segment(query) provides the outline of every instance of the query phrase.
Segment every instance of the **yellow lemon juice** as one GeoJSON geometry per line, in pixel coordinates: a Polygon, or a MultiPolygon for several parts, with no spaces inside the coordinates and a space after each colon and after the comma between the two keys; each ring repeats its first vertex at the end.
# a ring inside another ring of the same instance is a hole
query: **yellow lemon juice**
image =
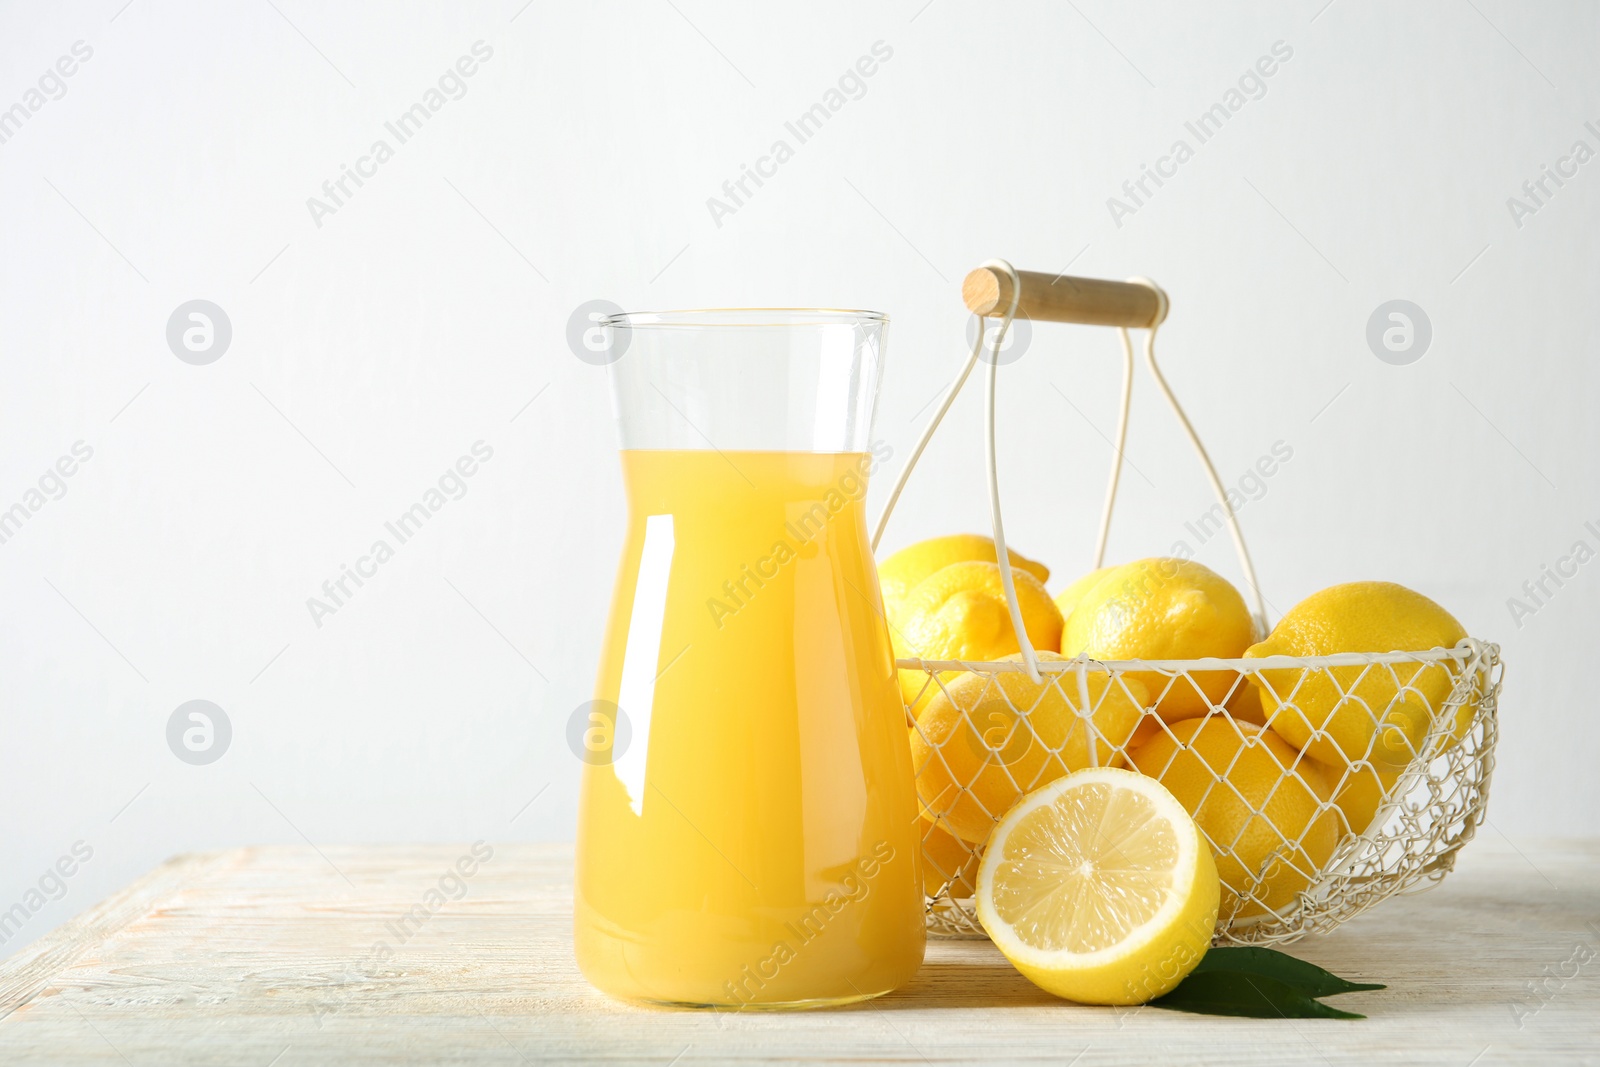
{"type": "Polygon", "coordinates": [[[630,515],[599,673],[581,795],[575,901],[577,958],[587,979],[612,995],[668,1003],[734,1007],[808,1006],[860,1000],[893,989],[919,968],[924,946],[919,828],[906,728],[865,522],[864,500],[871,455],[865,452],[633,450],[620,453],[630,515]]]}

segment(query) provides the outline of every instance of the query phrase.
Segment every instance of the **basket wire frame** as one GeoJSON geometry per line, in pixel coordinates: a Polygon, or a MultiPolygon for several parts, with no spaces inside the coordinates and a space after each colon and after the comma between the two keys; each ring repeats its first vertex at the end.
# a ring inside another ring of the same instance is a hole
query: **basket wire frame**
{"type": "MultiPolygon", "coordinates": [[[[1186,798],[1226,877],[1215,939],[1218,943],[1276,944],[1327,931],[1391,895],[1431,886],[1443,878],[1483,817],[1493,765],[1502,669],[1497,645],[1466,638],[1455,649],[1297,658],[1173,661],[1041,660],[1027,635],[1015,589],[1002,518],[996,443],[995,399],[1001,346],[1018,309],[1022,281],[1010,263],[994,259],[983,264],[1009,273],[1013,298],[995,333],[987,377],[984,427],[989,509],[1000,575],[1020,653],[1016,660],[990,662],[898,660],[900,669],[924,673],[922,692],[907,707],[908,723],[928,758],[916,771],[923,812],[927,923],[933,936],[985,938],[971,903],[982,838],[1020,796],[1082,766],[1130,766],[1130,753],[1162,731],[1191,778],[1198,762],[1203,791],[1186,798]],[[1144,682],[1147,710],[1176,686],[1192,688],[1208,709],[1201,718],[1236,722],[1228,707],[1255,685],[1267,685],[1280,703],[1277,714],[1304,713],[1317,740],[1337,741],[1325,728],[1354,710],[1369,716],[1375,742],[1389,713],[1421,700],[1432,722],[1404,769],[1383,765],[1391,781],[1381,782],[1373,761],[1342,759],[1333,767],[1295,750],[1265,781],[1253,774],[1248,789],[1228,777],[1233,764],[1259,744],[1250,728],[1235,726],[1234,757],[1219,767],[1148,710],[1137,728],[1120,715],[1111,735],[1097,717],[1109,700],[1138,699],[1125,679],[1136,672],[1144,682]],[[1268,816],[1280,794],[1315,812],[1292,837],[1268,816]],[[931,738],[917,714],[940,699],[959,725],[931,738]],[[1234,684],[1220,701],[1211,700],[1196,675],[1221,670],[1235,671],[1234,684]],[[1339,800],[1365,781],[1381,783],[1358,813],[1356,826],[1339,800]],[[1020,671],[1034,685],[1027,707],[1019,707],[998,679],[1020,671]],[[1213,804],[1244,825],[1229,841],[1207,830],[1213,804]],[[1326,707],[1327,688],[1304,710],[1296,702],[1307,680],[1320,677],[1331,684],[1336,704],[1326,707]],[[1422,691],[1417,680],[1442,669],[1451,672],[1448,698],[1422,691]],[[1052,699],[1069,707],[1077,722],[1063,729],[1060,716],[1032,714],[1052,699]],[[1262,679],[1262,670],[1289,671],[1295,682],[1286,693],[1262,679]],[[952,830],[959,805],[967,840],[952,830]],[[993,723],[995,696],[1003,701],[999,726],[993,723]],[[1088,685],[1090,673],[1107,675],[1104,684],[1088,685]],[[1257,840],[1265,830],[1269,847],[1263,853],[1257,840]],[[971,720],[980,706],[989,723],[971,720]],[[936,831],[944,831],[938,848],[929,842],[936,831]],[[974,832],[973,804],[983,813],[974,832]],[[947,745],[962,745],[951,759],[947,745]]],[[[1166,293],[1148,279],[1134,278],[1155,291],[1159,308],[1143,344],[1146,368],[1182,428],[1225,515],[1260,633],[1269,630],[1265,602],[1236,516],[1208,453],[1156,363],[1153,342],[1170,306],[1166,293]]],[[[982,355],[986,331],[980,328],[970,357],[939,403],[894,485],[870,541],[875,551],[911,472],[982,355]]],[[[1095,548],[1094,567],[1102,566],[1124,453],[1133,370],[1133,343],[1123,327],[1124,368],[1116,439],[1095,548]]]]}
{"type": "MultiPolygon", "coordinates": [[[[1175,685],[1202,690],[1194,677],[1201,669],[1237,671],[1235,686],[1200,718],[1236,721],[1226,706],[1266,671],[1293,668],[1299,676],[1283,699],[1280,714],[1293,712],[1306,679],[1319,675],[1336,685],[1342,710],[1357,709],[1370,717],[1375,730],[1394,704],[1428,698],[1415,683],[1423,670],[1448,671],[1453,681],[1413,759],[1375,799],[1370,824],[1356,827],[1334,799],[1375,765],[1364,759],[1331,768],[1299,752],[1270,780],[1242,789],[1229,778],[1233,762],[1189,761],[1205,775],[1197,822],[1221,868],[1238,872],[1224,882],[1226,902],[1215,933],[1218,944],[1283,944],[1313,932],[1326,932],[1389,896],[1432,886],[1453,868],[1457,852],[1472,838],[1483,815],[1493,763],[1501,673],[1498,645],[1467,639],[1454,649],[1407,653],[1196,661],[1098,661],[1081,658],[1040,663],[1044,678],[1031,704],[1021,707],[998,681],[1000,674],[1024,671],[1021,661],[899,661],[902,669],[922,672],[927,680],[914,705],[943,700],[954,706],[960,726],[932,737],[910,717],[911,730],[934,755],[917,774],[924,819],[947,830],[954,805],[977,805],[996,824],[1013,801],[1060,775],[1089,766],[1128,766],[1133,732],[1124,725],[1109,737],[1098,718],[1106,702],[1130,691],[1123,679],[1132,673],[1166,679],[1160,693],[1175,685]],[[1265,853],[1213,835],[1204,813],[1215,792],[1242,805],[1247,826],[1277,833],[1277,845],[1265,853]],[[1298,831],[1275,826],[1266,815],[1275,793],[1285,789],[1312,792],[1316,811],[1298,831]],[[1078,720],[1063,732],[1058,720],[1036,729],[1034,715],[1048,699],[1068,703],[1078,720]],[[1305,847],[1307,835],[1324,820],[1334,823],[1336,845],[1316,863],[1305,847]],[[1381,708],[1367,703],[1373,675],[1394,694],[1381,708]],[[1090,674],[1106,675],[1110,684],[1086,685],[1090,674]],[[1282,885],[1304,883],[1286,896],[1282,885]],[[961,672],[975,676],[958,687],[961,672]]],[[[964,842],[957,858],[925,854],[926,883],[939,889],[926,899],[930,934],[948,937],[984,937],[970,901],[973,865],[983,846],[964,842]]],[[[1147,712],[1144,727],[1174,737],[1174,726],[1147,712]]],[[[1256,727],[1237,727],[1242,752],[1256,727]]],[[[1166,768],[1139,768],[1158,777],[1166,768]]]]}

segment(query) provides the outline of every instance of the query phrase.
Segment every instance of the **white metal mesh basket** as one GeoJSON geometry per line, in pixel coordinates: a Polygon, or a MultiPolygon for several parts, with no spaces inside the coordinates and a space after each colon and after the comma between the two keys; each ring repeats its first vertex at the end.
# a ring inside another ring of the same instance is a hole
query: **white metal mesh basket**
{"type": "Polygon", "coordinates": [[[950,726],[929,731],[912,720],[914,743],[933,755],[921,764],[917,786],[925,815],[925,858],[930,931],[947,936],[983,936],[970,903],[981,845],[967,843],[953,832],[955,822],[971,838],[973,823],[997,823],[1011,802],[1066,772],[1092,766],[1127,766],[1135,742],[1147,744],[1156,734],[1171,739],[1158,765],[1136,768],[1154,776],[1181,771],[1172,787],[1187,807],[1221,809],[1227,838],[1200,819],[1225,886],[1217,937],[1231,943],[1280,943],[1333,927],[1390,895],[1434,883],[1452,868],[1457,851],[1472,837],[1483,810],[1493,763],[1500,670],[1497,646],[1468,639],[1455,650],[1297,659],[1101,662],[1083,659],[1039,663],[1046,686],[1031,706],[1020,706],[1000,682],[1002,674],[1024,674],[1021,661],[977,662],[903,660],[902,668],[922,672],[927,682],[915,704],[948,706],[950,716],[922,715],[950,726]],[[1174,732],[1222,730],[1253,734],[1226,710],[1264,670],[1291,668],[1305,678],[1324,678],[1376,725],[1390,706],[1370,708],[1358,693],[1375,678],[1393,691],[1396,703],[1419,695],[1404,679],[1419,668],[1448,671],[1454,681],[1415,759],[1402,770],[1383,772],[1370,760],[1336,766],[1319,763],[1286,745],[1276,746],[1263,776],[1230,781],[1235,765],[1185,747],[1174,732]],[[1136,727],[1105,713],[1130,674],[1155,674],[1175,686],[1189,686],[1198,668],[1239,671],[1235,688],[1205,716],[1171,725],[1150,714],[1136,727]],[[1289,811],[1290,824],[1268,818],[1276,804],[1289,811]]]}
{"type": "MultiPolygon", "coordinates": [[[[928,925],[935,936],[984,937],[971,903],[983,841],[1016,799],[1071,771],[1094,766],[1128,766],[1162,780],[1195,816],[1217,859],[1224,890],[1216,937],[1220,943],[1285,943],[1311,932],[1325,932],[1391,895],[1434,884],[1446,874],[1482,819],[1493,762],[1501,672],[1498,646],[1469,638],[1452,649],[1325,656],[1153,661],[1040,658],[1027,638],[1011,575],[1000,509],[994,428],[995,381],[1004,334],[1020,305],[1034,304],[1032,317],[1120,325],[1125,355],[1121,413],[1094,564],[1103,560],[1126,432],[1133,360],[1128,325],[1149,327],[1144,353],[1148,370],[1186,431],[1226,515],[1262,635],[1268,631],[1265,607],[1232,507],[1197,436],[1154,362],[1154,335],[1168,308],[1165,293],[1145,280],[1131,282],[1155,292],[1156,310],[1139,321],[1120,321],[1052,292],[1041,305],[1040,275],[1020,274],[1001,260],[985,264],[997,308],[985,310],[967,294],[975,312],[1002,318],[989,367],[985,426],[991,515],[1002,579],[1021,653],[1014,659],[986,662],[898,660],[903,677],[922,675],[907,709],[922,812],[928,925]],[[1264,728],[1263,695],[1279,716],[1304,715],[1312,737],[1298,749],[1264,728]],[[1176,687],[1194,690],[1206,712],[1169,723],[1150,710],[1176,687]],[[1364,759],[1347,757],[1365,741],[1364,759]]],[[[934,414],[893,491],[873,537],[875,547],[916,461],[983,352],[982,329],[971,357],[934,414]]],[[[1070,278],[1085,293],[1102,295],[1117,284],[1070,278]]]]}

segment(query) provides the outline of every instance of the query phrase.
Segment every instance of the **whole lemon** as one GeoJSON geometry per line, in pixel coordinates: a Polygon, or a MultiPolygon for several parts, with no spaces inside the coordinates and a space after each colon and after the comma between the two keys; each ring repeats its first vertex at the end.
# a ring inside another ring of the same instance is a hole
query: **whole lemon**
{"type": "Polygon", "coordinates": [[[1100,567],[1082,576],[1055,595],[1054,600],[1063,617],[1064,623],[1069,619],[1074,609],[1086,593],[1114,568],[1110,567],[1100,567]]]}
{"type": "MultiPolygon", "coordinates": [[[[1085,594],[1116,567],[1112,566],[1104,566],[1086,573],[1055,595],[1054,600],[1063,617],[1063,636],[1068,622],[1072,613],[1085,594]]],[[[1147,739],[1158,726],[1152,714],[1148,719],[1142,722],[1128,742],[1129,749],[1147,739]]]]}
{"type": "MultiPolygon", "coordinates": [[[[1200,563],[1176,558],[1154,557],[1115,567],[1082,595],[1066,624],[1061,651],[1069,657],[1082,654],[1101,660],[1150,659],[1238,658],[1256,637],[1255,624],[1240,594],[1231,583],[1200,563]]],[[[1153,670],[1138,675],[1155,701],[1156,714],[1169,723],[1201,715],[1222,704],[1237,679],[1233,671],[1189,671],[1186,676],[1170,676],[1153,670]]]]}
{"type": "MultiPolygon", "coordinates": [[[[1085,672],[1082,692],[1077,674],[1042,675],[1038,684],[1019,671],[993,675],[962,673],[927,703],[910,738],[917,786],[924,809],[938,815],[960,839],[982,844],[999,818],[1025,794],[1072,771],[1093,766],[1122,766],[1122,753],[1142,716],[1148,695],[1138,679],[1113,679],[1105,673],[1085,672]]],[[[1040,662],[1060,662],[1064,656],[1043,650],[1037,654],[1040,662]]],[[[1020,662],[1020,653],[1003,658],[1020,662]]]]}
{"type": "MultiPolygon", "coordinates": [[[[992,537],[973,534],[957,534],[922,540],[890,554],[877,568],[886,615],[893,628],[902,624],[901,608],[906,599],[920,583],[938,571],[953,563],[975,561],[995,563],[999,560],[992,537]]],[[[1050,572],[1048,568],[1023,556],[1014,549],[1007,549],[1013,567],[1025,570],[1042,583],[1048,581],[1050,572]]]]}
{"type": "Polygon", "coordinates": [[[1135,769],[1162,782],[1193,817],[1212,845],[1222,886],[1222,915],[1242,918],[1286,909],[1309,885],[1330,858],[1339,840],[1339,821],[1324,770],[1298,753],[1274,733],[1220,714],[1173,723],[1131,753],[1135,769]]]}
{"type": "MultiPolygon", "coordinates": [[[[1457,661],[1424,664],[1362,665],[1316,669],[1270,668],[1253,675],[1269,725],[1288,742],[1332,768],[1368,759],[1381,770],[1401,770],[1420,752],[1431,725],[1441,713],[1462,669],[1457,661]]],[[[1451,648],[1467,635],[1460,623],[1434,601],[1401,585],[1385,582],[1354,582],[1329,587],[1295,604],[1265,639],[1244,652],[1249,659],[1280,655],[1302,657],[1357,652],[1373,653],[1451,648]]],[[[1469,728],[1475,707],[1469,700],[1455,710],[1451,731],[1457,741],[1469,728]]]]}
{"type": "MultiPolygon", "coordinates": [[[[948,565],[922,581],[904,601],[902,624],[890,633],[897,657],[942,660],[992,661],[1020,651],[997,562],[969,561],[948,565]]],[[[1034,649],[1055,651],[1061,644],[1061,615],[1038,579],[1026,570],[1013,570],[1013,580],[1026,632],[1034,649]]],[[[913,714],[939,690],[924,671],[903,669],[900,673],[902,693],[913,714]]],[[[941,679],[952,679],[958,672],[943,672],[941,679]]]]}

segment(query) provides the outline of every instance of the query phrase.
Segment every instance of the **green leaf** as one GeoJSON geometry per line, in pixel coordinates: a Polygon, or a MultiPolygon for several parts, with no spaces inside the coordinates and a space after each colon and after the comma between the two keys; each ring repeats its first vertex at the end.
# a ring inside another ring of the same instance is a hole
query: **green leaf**
{"type": "Polygon", "coordinates": [[[1360,1019],[1366,1016],[1339,1010],[1326,1005],[1287,983],[1266,975],[1216,969],[1201,971],[1196,969],[1171,992],[1149,1002],[1152,1006],[1191,1013],[1266,1018],[1323,1018],[1360,1019]]]}
{"type": "Polygon", "coordinates": [[[1273,978],[1311,997],[1322,997],[1349,992],[1385,989],[1383,984],[1350,982],[1314,965],[1273,949],[1254,946],[1210,948],[1192,973],[1213,972],[1236,972],[1273,978]]]}

